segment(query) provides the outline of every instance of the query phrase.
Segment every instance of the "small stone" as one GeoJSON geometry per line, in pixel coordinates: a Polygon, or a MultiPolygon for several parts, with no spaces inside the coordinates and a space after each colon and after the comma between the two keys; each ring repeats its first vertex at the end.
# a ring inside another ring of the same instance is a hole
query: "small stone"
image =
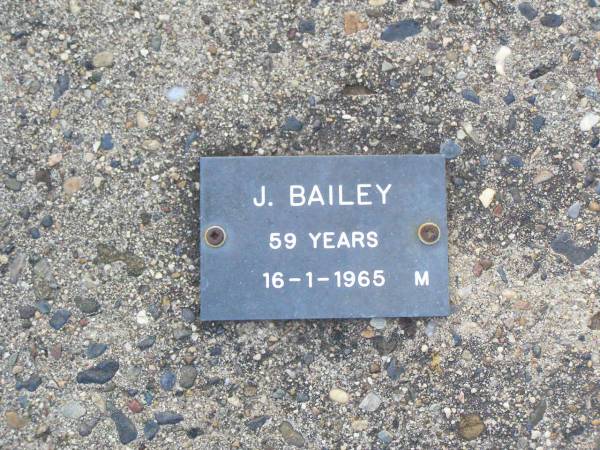
{"type": "Polygon", "coordinates": [[[588,325],[588,327],[592,330],[596,331],[600,330],[600,312],[597,312],[592,316],[588,325]]]}
{"type": "Polygon", "coordinates": [[[303,123],[301,122],[296,118],[292,116],[288,117],[282,127],[282,130],[285,131],[293,132],[297,132],[301,131],[303,127],[303,123]]]}
{"type": "Polygon", "coordinates": [[[98,301],[92,298],[86,297],[76,297],[74,300],[77,307],[82,313],[87,314],[93,314],[99,311],[100,305],[98,301]]]}
{"type": "Polygon", "coordinates": [[[487,188],[480,194],[479,199],[484,207],[487,208],[489,207],[494,199],[496,192],[493,188],[487,188]]]}
{"type": "Polygon", "coordinates": [[[102,343],[97,343],[93,342],[95,343],[90,343],[85,352],[86,356],[88,359],[92,359],[96,358],[100,356],[106,351],[108,347],[106,344],[102,343]]]}
{"type": "Polygon", "coordinates": [[[381,69],[383,72],[387,72],[391,71],[395,69],[395,66],[389,62],[388,61],[384,61],[382,64],[381,69]]]}
{"type": "Polygon", "coordinates": [[[58,330],[62,328],[66,324],[69,319],[71,315],[70,311],[63,309],[58,309],[53,315],[51,319],[49,320],[49,324],[53,329],[58,330]]]}
{"type": "Polygon", "coordinates": [[[467,88],[462,91],[462,96],[465,100],[469,101],[478,105],[480,105],[480,99],[473,89],[469,89],[471,88],[467,88]]]}
{"type": "Polygon", "coordinates": [[[366,29],[368,29],[368,24],[366,20],[362,20],[359,15],[356,11],[349,11],[344,14],[344,30],[346,35],[350,35],[366,29]]]}
{"type": "Polygon", "coordinates": [[[151,37],[149,43],[150,48],[156,52],[158,52],[161,50],[162,42],[162,37],[160,34],[156,34],[151,37]]]}
{"type": "Polygon", "coordinates": [[[475,439],[481,435],[485,430],[485,426],[482,420],[479,415],[473,414],[463,415],[460,420],[458,424],[458,433],[461,438],[468,441],[475,439]]]}
{"type": "Polygon", "coordinates": [[[334,388],[330,390],[329,394],[329,398],[333,401],[337,403],[345,404],[349,402],[350,398],[348,394],[344,391],[338,388],[334,388]]]}
{"type": "Polygon", "coordinates": [[[518,9],[521,14],[528,20],[530,21],[534,20],[537,16],[538,13],[536,9],[528,2],[523,2],[518,5],[518,9]]]}
{"type": "Polygon", "coordinates": [[[525,165],[522,159],[519,155],[510,155],[507,157],[507,161],[509,165],[515,168],[521,168],[525,165]]]}
{"type": "Polygon", "coordinates": [[[196,315],[195,311],[191,308],[184,307],[181,311],[182,320],[188,323],[193,323],[196,319],[196,315]]]}
{"type": "Polygon", "coordinates": [[[391,443],[393,439],[393,435],[387,431],[383,430],[376,435],[380,442],[381,442],[385,445],[387,445],[391,443]]]}
{"type": "Polygon", "coordinates": [[[353,420],[351,424],[352,429],[359,432],[367,429],[369,424],[367,420],[353,420]]]}
{"type": "Polygon", "coordinates": [[[536,115],[532,120],[532,128],[535,133],[539,133],[544,126],[546,121],[544,117],[540,115],[536,115]]]}
{"type": "Polygon", "coordinates": [[[543,418],[547,408],[547,404],[546,399],[542,398],[538,403],[535,408],[529,416],[528,423],[528,429],[530,430],[538,424],[543,418]]]}
{"type": "Polygon", "coordinates": [[[63,154],[61,153],[55,153],[53,154],[49,155],[47,163],[49,167],[53,167],[55,166],[61,162],[63,158],[63,154]]]}
{"type": "Polygon", "coordinates": [[[385,329],[386,325],[386,319],[384,318],[372,318],[369,323],[371,327],[372,327],[377,330],[381,330],[385,329]]]}
{"type": "Polygon", "coordinates": [[[115,375],[119,369],[119,365],[118,361],[109,359],[102,362],[91,368],[79,372],[76,379],[79,384],[104,384],[111,380],[115,375]]]}
{"type": "Polygon", "coordinates": [[[593,212],[600,212],[600,203],[594,200],[593,200],[589,202],[588,209],[593,212]]]}
{"type": "Polygon", "coordinates": [[[64,417],[72,419],[78,419],[85,415],[86,411],[85,407],[79,402],[75,401],[69,401],[60,408],[60,412],[64,417]]]}
{"type": "Polygon", "coordinates": [[[556,28],[563,24],[563,20],[562,16],[552,13],[548,13],[550,14],[546,14],[540,19],[540,23],[544,26],[552,28],[556,28]]]}
{"type": "Polygon", "coordinates": [[[143,408],[142,404],[136,399],[132,399],[128,401],[127,405],[130,411],[137,414],[138,413],[142,412],[143,408]]]}
{"type": "Polygon", "coordinates": [[[48,228],[52,227],[53,223],[54,223],[53,220],[52,216],[48,215],[45,215],[40,222],[43,227],[48,228]]]}
{"type": "Polygon", "coordinates": [[[10,190],[14,192],[19,192],[22,188],[23,183],[16,178],[14,177],[7,176],[4,180],[5,187],[10,190]]]}
{"type": "Polygon", "coordinates": [[[399,42],[416,35],[420,33],[422,30],[421,24],[415,20],[411,19],[407,19],[389,25],[381,34],[380,39],[387,42],[399,42]]]}
{"type": "Polygon", "coordinates": [[[386,372],[388,376],[391,380],[397,380],[404,371],[404,369],[398,365],[398,362],[396,358],[392,357],[387,366],[386,371],[386,372]]]}
{"type": "Polygon", "coordinates": [[[444,155],[445,159],[450,160],[456,158],[462,154],[462,148],[452,140],[449,139],[445,141],[440,145],[440,154],[444,155]]]}
{"type": "Polygon", "coordinates": [[[119,437],[120,442],[123,444],[127,444],[131,442],[136,439],[138,435],[137,430],[134,423],[122,412],[115,409],[111,412],[110,416],[114,424],[119,437]]]}
{"type": "Polygon", "coordinates": [[[93,430],[100,421],[100,417],[94,417],[90,419],[85,421],[78,427],[78,431],[80,435],[80,436],[84,437],[89,435],[91,434],[93,430]]]}
{"type": "Polygon", "coordinates": [[[495,64],[496,72],[501,75],[506,75],[505,70],[505,64],[506,60],[511,54],[511,49],[506,46],[501,46],[498,50],[495,55],[495,64]]]}
{"type": "Polygon", "coordinates": [[[532,70],[529,74],[529,78],[533,80],[534,79],[536,79],[545,75],[551,71],[556,67],[556,63],[550,63],[548,64],[543,64],[538,66],[532,70]]]}
{"type": "Polygon", "coordinates": [[[255,431],[261,428],[270,418],[269,416],[263,415],[264,416],[259,416],[249,420],[246,423],[246,425],[250,430],[255,431]]]}
{"type": "Polygon", "coordinates": [[[19,278],[22,271],[25,266],[27,258],[24,253],[19,253],[15,256],[14,256],[9,264],[8,271],[9,280],[12,284],[16,284],[19,278]]]}
{"type": "Polygon", "coordinates": [[[60,358],[62,354],[62,345],[59,343],[55,344],[50,347],[50,355],[56,360],[60,359],[60,358]]]}
{"type": "Polygon", "coordinates": [[[541,169],[538,173],[534,178],[533,180],[533,184],[536,185],[543,183],[550,180],[554,175],[552,172],[546,169],[541,169]]]}
{"type": "Polygon", "coordinates": [[[18,307],[19,317],[22,319],[31,319],[35,316],[36,309],[34,306],[30,305],[22,305],[18,307]]]}
{"type": "Polygon", "coordinates": [[[316,30],[315,23],[315,22],[309,19],[301,19],[299,20],[298,31],[301,33],[305,33],[314,34],[316,30]]]}
{"type": "Polygon", "coordinates": [[[80,190],[82,186],[82,178],[80,177],[74,176],[76,177],[71,177],[64,181],[63,188],[66,194],[73,194],[80,190]]]}
{"type": "Polygon", "coordinates": [[[136,114],[136,121],[137,127],[143,129],[148,128],[149,124],[147,117],[144,112],[140,111],[139,110],[136,114]]]}
{"type": "Polygon", "coordinates": [[[103,51],[98,53],[93,57],[92,62],[93,67],[96,68],[109,67],[113,65],[114,56],[111,52],[107,51],[103,51]]]}
{"type": "Polygon", "coordinates": [[[174,372],[170,370],[165,370],[161,376],[160,379],[160,384],[163,389],[167,391],[172,391],[175,385],[176,381],[176,376],[174,372]]]}
{"type": "Polygon", "coordinates": [[[189,328],[183,326],[177,327],[174,332],[174,335],[175,339],[180,340],[184,340],[188,338],[192,335],[192,330],[189,328]]]}
{"type": "Polygon", "coordinates": [[[360,402],[359,407],[361,409],[368,412],[373,412],[378,409],[382,402],[381,398],[376,394],[371,392],[366,395],[364,399],[360,402]]]}
{"type": "Polygon", "coordinates": [[[164,411],[162,412],[156,412],[154,415],[155,419],[159,425],[175,424],[179,423],[184,420],[183,416],[181,414],[171,411],[164,411]]]}
{"type": "Polygon", "coordinates": [[[178,102],[182,100],[186,97],[187,93],[187,89],[181,86],[175,86],[168,89],[166,95],[168,100],[174,103],[178,102]]]}
{"type": "Polygon", "coordinates": [[[386,4],[387,0],[369,0],[368,3],[370,6],[377,7],[382,6],[386,4]]]}
{"type": "Polygon", "coordinates": [[[570,234],[566,232],[560,232],[557,236],[550,244],[552,250],[566,257],[573,265],[580,265],[594,255],[597,251],[597,244],[593,243],[586,247],[580,247],[572,240],[570,234]]]}
{"type": "Polygon", "coordinates": [[[197,376],[197,371],[195,367],[190,365],[186,365],[181,368],[179,376],[179,384],[182,388],[187,389],[191,388],[194,384],[197,376]]]}
{"type": "Polygon", "coordinates": [[[138,342],[137,347],[142,351],[146,350],[154,345],[156,341],[156,336],[152,335],[144,338],[140,341],[138,342]]]}
{"type": "Polygon", "coordinates": [[[68,73],[57,74],[57,80],[54,86],[53,101],[57,101],[70,87],[70,78],[68,73]]]}
{"type": "Polygon", "coordinates": [[[159,430],[159,424],[154,420],[148,420],[144,425],[144,430],[143,428],[144,436],[147,440],[151,440],[155,437],[159,430]]]}
{"type": "Polygon", "coordinates": [[[298,447],[302,447],[305,445],[305,441],[302,435],[294,429],[292,425],[289,422],[285,421],[279,425],[279,431],[282,437],[287,444],[293,446],[298,447]]]}
{"type": "Polygon", "coordinates": [[[32,239],[39,239],[41,236],[41,234],[38,228],[37,227],[33,227],[29,229],[29,233],[32,239]]]}
{"type": "Polygon", "coordinates": [[[509,90],[507,94],[503,99],[506,105],[510,105],[511,104],[516,100],[514,94],[509,90]]]}
{"type": "Polygon", "coordinates": [[[580,123],[580,129],[584,132],[591,131],[593,127],[595,127],[600,121],[600,115],[596,114],[592,112],[589,112],[585,114],[580,123]]]}
{"type": "Polygon", "coordinates": [[[7,411],[5,414],[5,419],[7,424],[9,428],[15,429],[19,429],[23,428],[28,425],[29,421],[28,419],[20,415],[15,411],[7,411]]]}
{"type": "Polygon", "coordinates": [[[103,150],[111,150],[114,148],[114,144],[112,136],[110,133],[106,133],[101,136],[100,144],[100,148],[103,150]]]}
{"type": "Polygon", "coordinates": [[[273,54],[282,52],[284,50],[282,46],[276,41],[273,41],[268,44],[267,49],[268,52],[273,54]]]}
{"type": "Polygon", "coordinates": [[[29,378],[21,382],[17,382],[17,387],[16,385],[17,390],[24,389],[30,392],[35,392],[42,383],[42,378],[37,374],[32,374],[29,378]]]}
{"type": "Polygon", "coordinates": [[[567,213],[568,217],[572,219],[577,219],[580,213],[582,205],[580,201],[576,201],[568,208],[567,213]]]}

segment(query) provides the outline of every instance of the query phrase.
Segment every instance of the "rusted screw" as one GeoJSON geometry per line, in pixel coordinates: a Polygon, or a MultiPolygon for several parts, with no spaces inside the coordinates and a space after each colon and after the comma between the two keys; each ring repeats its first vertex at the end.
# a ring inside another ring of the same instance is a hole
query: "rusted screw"
{"type": "Polygon", "coordinates": [[[419,238],[424,244],[429,245],[434,244],[439,241],[441,234],[440,229],[438,225],[434,223],[428,222],[429,223],[424,223],[419,226],[417,233],[419,238]]]}
{"type": "Polygon", "coordinates": [[[207,244],[212,247],[218,247],[222,246],[226,238],[226,234],[223,228],[219,226],[210,226],[205,232],[204,238],[207,244]]]}

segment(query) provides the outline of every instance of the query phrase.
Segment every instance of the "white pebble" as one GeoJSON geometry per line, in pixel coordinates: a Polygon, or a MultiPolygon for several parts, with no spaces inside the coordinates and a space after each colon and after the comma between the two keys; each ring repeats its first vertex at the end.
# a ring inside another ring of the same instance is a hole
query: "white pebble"
{"type": "Polygon", "coordinates": [[[600,122],[600,117],[599,115],[592,112],[589,112],[585,114],[580,123],[580,127],[581,131],[585,131],[583,132],[589,131],[596,125],[600,122]]]}
{"type": "Polygon", "coordinates": [[[480,194],[479,199],[484,207],[488,208],[492,202],[495,196],[496,191],[495,190],[490,188],[487,188],[480,194]]]}
{"type": "Polygon", "coordinates": [[[137,323],[141,325],[146,325],[149,323],[149,319],[148,315],[145,310],[142,310],[137,313],[136,318],[137,323]]]}
{"type": "Polygon", "coordinates": [[[506,46],[501,46],[498,50],[495,56],[495,64],[496,72],[501,75],[506,76],[505,69],[505,63],[506,59],[510,56],[511,52],[510,48],[506,46]]]}
{"type": "Polygon", "coordinates": [[[166,94],[169,101],[174,102],[178,102],[185,98],[187,91],[184,87],[180,86],[175,86],[167,90],[166,94]]]}

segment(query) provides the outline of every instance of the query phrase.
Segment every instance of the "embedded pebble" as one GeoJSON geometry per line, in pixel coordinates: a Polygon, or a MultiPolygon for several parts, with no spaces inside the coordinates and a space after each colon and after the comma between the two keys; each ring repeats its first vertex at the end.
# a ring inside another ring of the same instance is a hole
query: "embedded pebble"
{"type": "Polygon", "coordinates": [[[61,406],[60,412],[64,417],[72,419],[78,419],[85,415],[86,411],[85,407],[80,402],[74,401],[70,401],[61,406]]]}
{"type": "Polygon", "coordinates": [[[440,154],[444,155],[445,158],[449,160],[456,158],[462,154],[462,148],[452,140],[449,139],[445,141],[440,145],[440,154]]]}
{"type": "Polygon", "coordinates": [[[49,321],[49,325],[56,330],[60,330],[68,321],[71,315],[70,311],[63,309],[57,309],[49,321]]]}
{"type": "Polygon", "coordinates": [[[159,425],[163,425],[176,424],[184,420],[183,416],[181,414],[171,411],[162,411],[160,412],[155,412],[154,417],[156,421],[159,425]]]}
{"type": "Polygon", "coordinates": [[[494,199],[496,192],[493,188],[487,188],[480,194],[479,199],[484,207],[487,208],[489,207],[494,199]]]}
{"type": "Polygon", "coordinates": [[[105,384],[113,378],[119,369],[119,364],[116,360],[108,359],[88,369],[78,372],[76,379],[79,384],[105,384]]]}
{"type": "Polygon", "coordinates": [[[169,88],[166,93],[167,99],[172,102],[174,103],[182,101],[186,96],[187,94],[187,89],[181,86],[175,86],[170,88],[169,88]]]}
{"type": "Polygon", "coordinates": [[[366,395],[359,405],[359,408],[367,412],[373,412],[378,409],[382,402],[381,398],[376,394],[371,392],[366,395]]]}
{"type": "Polygon", "coordinates": [[[572,219],[577,219],[580,213],[582,205],[580,201],[576,201],[568,208],[567,213],[568,217],[572,219]]]}
{"type": "Polygon", "coordinates": [[[385,28],[380,37],[382,41],[391,42],[399,42],[416,35],[420,33],[422,30],[421,24],[417,21],[413,19],[407,19],[392,24],[385,28]]]}
{"type": "Polygon", "coordinates": [[[350,398],[348,394],[344,391],[338,388],[334,388],[330,390],[329,394],[329,398],[334,402],[344,404],[349,402],[350,398]]]}
{"type": "Polygon", "coordinates": [[[109,51],[102,51],[93,56],[92,63],[95,68],[109,67],[113,65],[114,59],[114,55],[109,51]]]}
{"type": "Polygon", "coordinates": [[[580,123],[580,129],[584,132],[591,131],[593,127],[595,127],[600,121],[600,115],[597,114],[592,112],[589,112],[585,114],[580,123]]]}
{"type": "Polygon", "coordinates": [[[110,418],[111,418],[115,426],[119,439],[122,444],[127,444],[131,442],[137,438],[138,434],[136,427],[133,421],[127,417],[124,413],[118,410],[114,409],[110,414],[110,418]]]}

